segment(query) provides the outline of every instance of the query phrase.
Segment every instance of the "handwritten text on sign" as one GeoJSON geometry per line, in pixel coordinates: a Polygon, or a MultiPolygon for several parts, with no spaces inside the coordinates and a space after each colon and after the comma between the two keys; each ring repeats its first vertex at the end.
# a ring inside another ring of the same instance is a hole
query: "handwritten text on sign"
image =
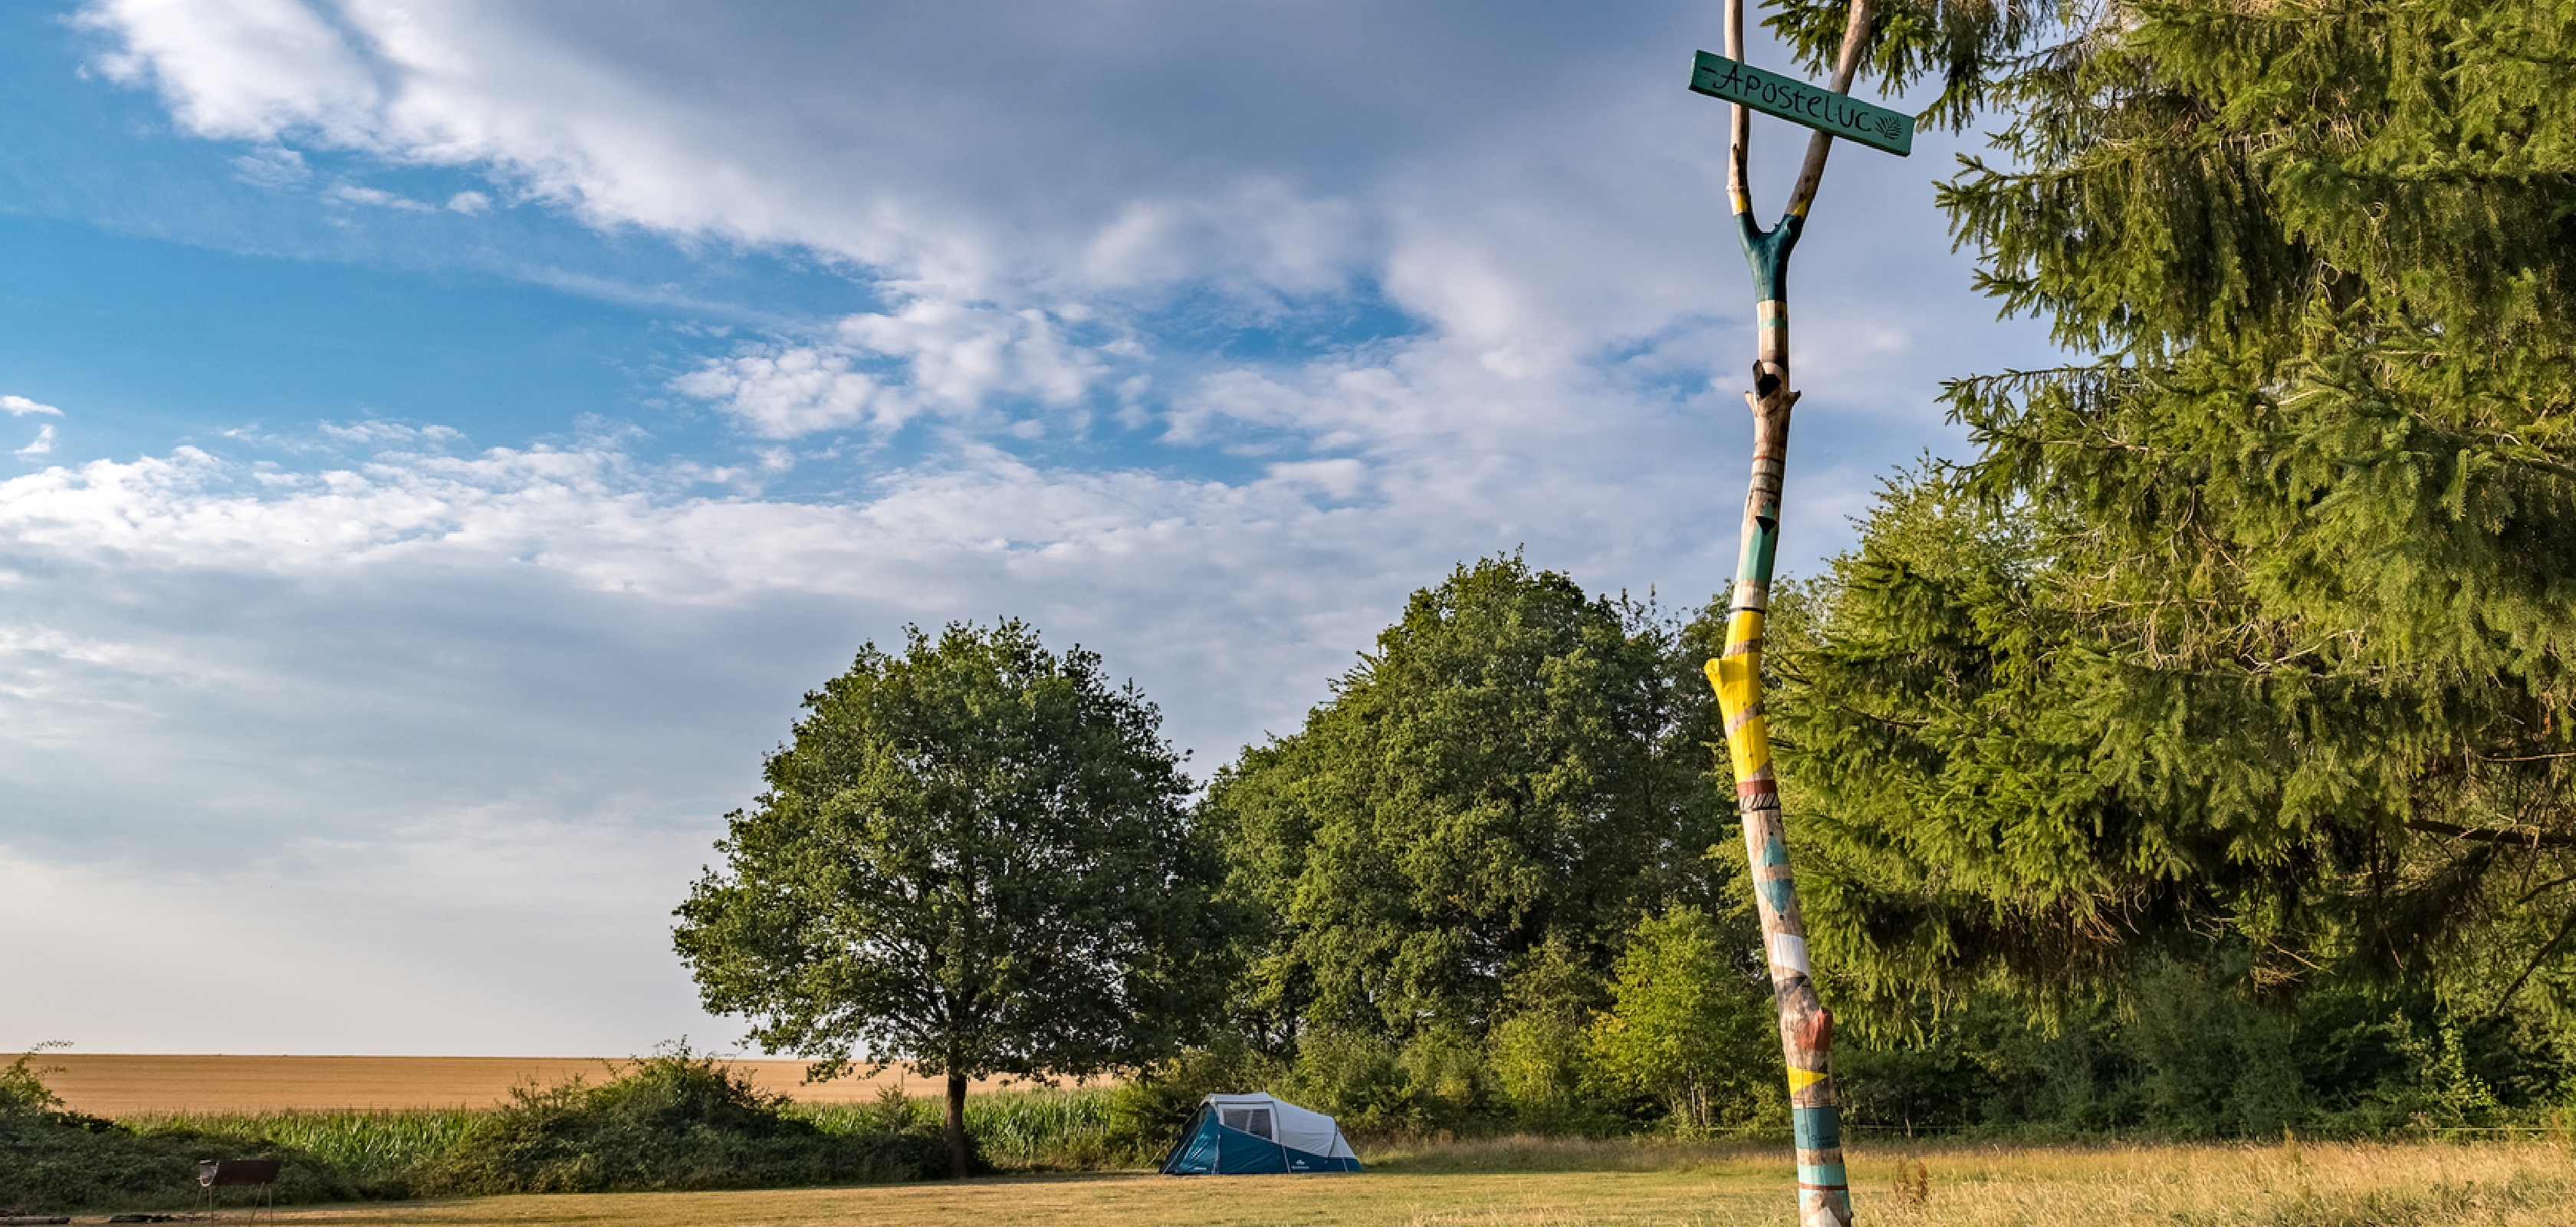
{"type": "Polygon", "coordinates": [[[1910,154],[1914,125],[1912,116],[1857,101],[1818,86],[1768,72],[1705,51],[1697,53],[1690,90],[1744,105],[1843,138],[1854,140],[1902,156],[1910,154]]]}

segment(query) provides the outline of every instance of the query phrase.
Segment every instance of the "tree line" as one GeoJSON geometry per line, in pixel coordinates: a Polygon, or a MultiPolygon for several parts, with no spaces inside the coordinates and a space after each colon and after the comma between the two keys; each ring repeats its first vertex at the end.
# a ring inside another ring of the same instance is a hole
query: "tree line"
{"type": "MultiPolygon", "coordinates": [[[[1966,158],[1939,198],[2003,309],[2045,316],[2080,362],[1945,384],[1968,453],[1892,476],[1850,551],[1775,598],[1764,667],[1776,751],[1823,992],[1854,1039],[1839,1071],[1857,1126],[2235,1134],[2481,1125],[2576,1103],[2576,224],[2576,3],[2491,0],[2162,0],[2047,9],[1916,0],[1877,13],[1871,65],[1888,80],[1940,83],[1927,123],[1998,118],[1994,159],[1966,158]]],[[[1140,695],[1016,623],[914,634],[900,657],[871,650],[821,692],[681,914],[679,941],[714,1009],[744,1014],[773,1051],[907,1057],[952,1074],[1128,1071],[1169,1096],[1263,1081],[1365,1128],[1717,1129],[1780,1117],[1766,994],[1706,685],[1720,610],[1672,615],[1501,555],[1426,586],[1295,731],[1249,748],[1194,793],[1140,695]]],[[[1841,35],[1840,3],[1790,0],[1771,24],[1813,62],[1841,35]]]]}

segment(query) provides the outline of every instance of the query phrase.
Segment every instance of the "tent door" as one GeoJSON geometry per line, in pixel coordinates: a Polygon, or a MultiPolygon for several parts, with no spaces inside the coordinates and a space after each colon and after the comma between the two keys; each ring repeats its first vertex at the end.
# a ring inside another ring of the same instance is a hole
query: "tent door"
{"type": "Polygon", "coordinates": [[[1199,1133],[1201,1124],[1207,1113],[1207,1107],[1201,1106],[1191,1117],[1179,1137],[1167,1151],[1158,1169],[1168,1174],[1172,1172],[1175,1164],[1199,1133]]]}

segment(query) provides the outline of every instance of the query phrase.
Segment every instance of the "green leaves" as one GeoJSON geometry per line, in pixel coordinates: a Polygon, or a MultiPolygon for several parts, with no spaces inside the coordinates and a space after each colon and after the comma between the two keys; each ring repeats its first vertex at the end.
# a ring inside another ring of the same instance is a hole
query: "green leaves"
{"type": "Polygon", "coordinates": [[[1593,1019],[1588,1036],[1601,1075],[1614,1085],[1648,1094],[1663,1102],[1685,1129],[1705,1129],[1723,1118],[1775,1118],[1782,1113],[1777,1036],[1767,987],[1748,974],[1742,949],[1729,949],[1728,936],[1704,911],[1684,906],[1639,921],[1615,967],[1612,1008],[1593,1019]]]}
{"type": "Polygon", "coordinates": [[[1406,612],[1295,735],[1251,748],[1212,785],[1206,812],[1225,840],[1236,888],[1268,912],[1272,936],[1254,966],[1246,1008],[1278,1032],[1302,1023],[1408,1036],[1442,1023],[1481,1035],[1495,1016],[1506,975],[1552,941],[1596,970],[1606,967],[1610,945],[1636,915],[1668,898],[1705,898],[1709,868],[1702,858],[1726,815],[1709,780],[1707,692],[1672,636],[1647,610],[1585,594],[1563,575],[1531,571],[1516,557],[1462,566],[1442,585],[1415,593],[1406,612]]]}
{"type": "Polygon", "coordinates": [[[808,714],[764,768],[769,787],[752,809],[729,816],[725,869],[704,876],[679,910],[675,941],[713,1011],[748,1015],[761,1046],[832,1061],[911,1059],[935,1074],[1083,1075],[1140,1064],[1170,1052],[1203,1028],[1231,972],[1232,914],[1212,897],[1219,865],[1183,806],[1191,785],[1158,733],[1159,713],[1132,688],[1110,689],[1093,653],[1049,653],[1026,625],[1010,620],[990,629],[953,623],[935,640],[914,628],[900,657],[866,647],[851,670],[805,698],[808,714]]]}
{"type": "Polygon", "coordinates": [[[2570,902],[2559,886],[2576,833],[2568,759],[2576,641],[2576,362],[2576,3],[2490,0],[2155,0],[2059,14],[2026,28],[1989,14],[1974,66],[2005,116],[1996,160],[1968,162],[1941,198],[2005,310],[2046,313],[2062,342],[2099,355],[2061,369],[1958,380],[1947,393],[1977,452],[1954,472],[1919,474],[1892,491],[1784,651],[1775,718],[1788,780],[1816,810],[1818,924],[1868,987],[1891,993],[1970,967],[2053,988],[2159,943],[2244,943],[2254,984],[2280,990],[2329,969],[2424,980],[2499,942],[2525,957],[2477,956],[2508,969],[2542,956],[2570,902]]]}

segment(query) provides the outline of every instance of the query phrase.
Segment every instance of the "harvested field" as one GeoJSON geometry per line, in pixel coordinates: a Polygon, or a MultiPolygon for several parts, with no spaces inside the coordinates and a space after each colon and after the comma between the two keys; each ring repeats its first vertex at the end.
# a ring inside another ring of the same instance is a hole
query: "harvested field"
{"type": "MultiPolygon", "coordinates": [[[[112,1118],[146,1115],[489,1108],[505,1102],[514,1085],[553,1085],[580,1076],[597,1083],[610,1075],[613,1061],[598,1058],[132,1055],[47,1052],[35,1058],[47,1085],[74,1110],[112,1118]]],[[[810,1087],[801,1084],[808,1063],[794,1060],[743,1060],[731,1063],[750,1072],[758,1086],[816,1104],[872,1101],[883,1086],[899,1085],[917,1097],[942,1094],[942,1084],[896,1068],[873,1080],[854,1076],[810,1087]]],[[[998,1079],[975,1083],[977,1094],[1004,1088],[998,1079]]]]}

